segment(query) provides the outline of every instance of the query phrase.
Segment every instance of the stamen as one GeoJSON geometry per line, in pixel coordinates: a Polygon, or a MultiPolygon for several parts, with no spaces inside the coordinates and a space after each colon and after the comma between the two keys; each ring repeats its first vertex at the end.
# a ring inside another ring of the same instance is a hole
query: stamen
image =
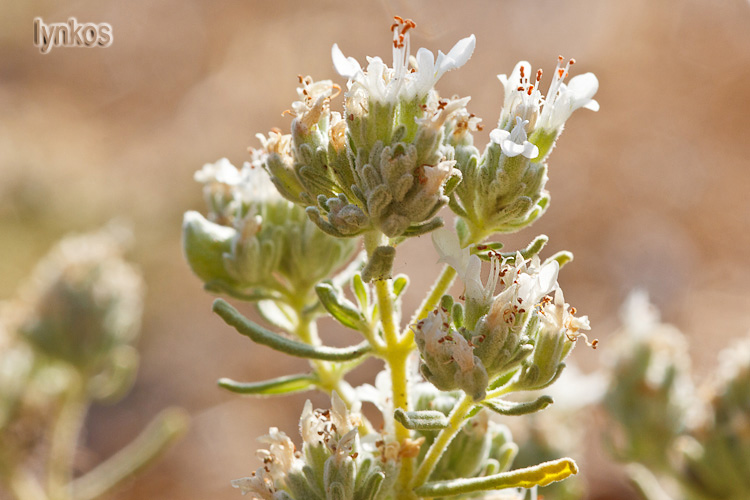
{"type": "Polygon", "coordinates": [[[338,84],[334,83],[332,85],[332,89],[335,90],[335,94],[334,92],[329,98],[330,99],[332,99],[336,97],[340,94],[342,89],[341,88],[338,84]]]}

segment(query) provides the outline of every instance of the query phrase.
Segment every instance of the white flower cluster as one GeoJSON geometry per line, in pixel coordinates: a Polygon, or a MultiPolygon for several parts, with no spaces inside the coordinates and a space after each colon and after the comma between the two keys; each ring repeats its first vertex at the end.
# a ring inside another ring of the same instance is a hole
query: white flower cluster
{"type": "Polygon", "coordinates": [[[362,92],[377,102],[395,104],[400,100],[409,101],[426,97],[445,73],[463,66],[470,58],[474,50],[476,42],[474,35],[459,40],[446,55],[439,50],[437,58],[427,48],[420,48],[417,52],[416,57],[412,59],[410,52],[410,36],[408,32],[417,25],[412,21],[396,17],[391,29],[393,33],[393,66],[389,67],[378,57],[368,57],[368,64],[365,71],[353,57],[346,57],[335,43],[332,48],[332,57],[334,65],[339,74],[349,79],[348,88],[351,95],[358,95],[362,92]],[[412,64],[414,71],[409,68],[412,64]]]}
{"type": "Polygon", "coordinates": [[[526,139],[536,131],[548,135],[558,135],[567,120],[576,109],[583,108],[595,111],[599,110],[599,103],[592,98],[598,89],[598,81],[594,73],[587,73],[573,77],[568,85],[564,83],[571,65],[576,61],[572,59],[563,67],[564,58],[560,55],[553,79],[545,97],[539,89],[543,71],[538,70],[535,79],[531,80],[531,65],[526,61],[522,61],[517,64],[509,77],[505,74],[497,75],[504,87],[505,94],[503,110],[496,129],[491,132],[490,137],[493,142],[500,145],[504,154],[509,157],[522,155],[530,159],[538,158],[539,148],[526,139]]]}

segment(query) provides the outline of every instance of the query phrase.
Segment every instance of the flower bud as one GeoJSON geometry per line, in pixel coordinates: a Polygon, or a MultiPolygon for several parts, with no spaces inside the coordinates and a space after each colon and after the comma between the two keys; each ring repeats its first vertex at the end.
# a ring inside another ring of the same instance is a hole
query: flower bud
{"type": "MultiPolygon", "coordinates": [[[[529,263],[517,252],[514,264],[500,266],[498,271],[494,266],[492,272],[497,274],[504,288],[500,293],[493,298],[488,312],[479,319],[472,333],[472,342],[476,345],[475,353],[485,365],[490,376],[502,374],[517,366],[530,352],[529,338],[531,313],[543,296],[555,286],[560,265],[554,260],[541,265],[536,255],[529,263]]],[[[469,302],[467,294],[467,306],[469,302]]]]}
{"type": "Polygon", "coordinates": [[[415,340],[420,352],[422,360],[420,370],[424,377],[439,389],[445,391],[460,389],[470,395],[473,399],[478,401],[484,398],[488,382],[487,372],[479,358],[475,356],[473,348],[462,334],[450,328],[449,318],[445,310],[439,309],[432,312],[414,328],[415,340]]]}
{"type": "MultiPolygon", "coordinates": [[[[320,231],[301,208],[280,197],[265,172],[255,163],[248,163],[240,170],[232,166],[240,180],[231,189],[234,212],[223,217],[223,225],[207,220],[195,212],[186,212],[183,227],[183,244],[186,257],[194,273],[214,290],[240,294],[246,294],[258,289],[274,292],[291,285],[296,290],[308,291],[348,260],[354,249],[354,242],[333,238],[320,231]]],[[[212,182],[204,178],[204,182],[212,182]]]]}
{"type": "Polygon", "coordinates": [[[678,436],[683,433],[687,425],[686,416],[688,406],[694,398],[694,389],[688,375],[690,367],[685,338],[672,326],[660,323],[645,294],[632,294],[625,306],[625,327],[619,336],[618,343],[612,351],[618,355],[614,361],[610,385],[604,398],[604,406],[618,424],[611,435],[613,448],[621,459],[640,462],[653,470],[668,468],[669,457],[664,451],[671,448],[678,436]]]}
{"type": "Polygon", "coordinates": [[[544,189],[547,179],[547,165],[533,161],[538,153],[537,147],[527,140],[523,122],[519,119],[511,132],[499,129],[494,130],[490,136],[492,141],[480,157],[467,148],[460,149],[457,166],[462,174],[462,182],[456,187],[450,206],[459,217],[459,230],[465,235],[461,240],[481,241],[491,234],[515,232],[529,225],[545,211],[549,200],[549,194],[544,189]]]}
{"type": "Polygon", "coordinates": [[[462,112],[468,99],[440,100],[432,87],[443,73],[463,65],[473,52],[474,36],[462,40],[447,54],[439,53],[437,59],[427,50],[421,48],[414,60],[415,71],[410,71],[409,30],[415,26],[413,22],[397,18],[394,28],[394,66],[389,68],[378,58],[371,58],[365,71],[353,58],[346,58],[335,45],[332,50],[333,62],[340,74],[349,78],[343,115],[330,111],[330,101],[338,92],[338,87],[329,81],[314,82],[309,77],[301,79],[300,100],[293,104],[291,147],[285,150],[285,155],[267,155],[265,166],[279,190],[288,199],[306,207],[311,218],[323,230],[337,237],[350,237],[374,229],[392,238],[421,234],[441,225],[435,213],[449,201],[447,196],[460,177],[460,172],[455,169],[450,146],[443,145],[444,125],[454,114],[462,112]]]}
{"type": "Polygon", "coordinates": [[[129,345],[135,340],[139,327],[144,289],[141,277],[134,267],[123,260],[124,243],[128,236],[121,228],[110,227],[97,233],[65,238],[37,265],[26,288],[21,291],[22,299],[19,330],[35,348],[52,357],[66,362],[89,375],[94,375],[107,368],[114,354],[120,347],[129,345]]]}
{"type": "MultiPolygon", "coordinates": [[[[590,330],[588,316],[574,317],[575,309],[569,310],[569,304],[565,304],[562,289],[556,288],[554,302],[547,297],[531,319],[528,327],[534,347],[533,353],[524,363],[516,384],[521,388],[528,390],[542,389],[555,381],[565,366],[563,362],[572,349],[577,339],[582,336],[586,337],[580,330],[590,330]]],[[[595,349],[597,340],[591,344],[595,349]]]]}

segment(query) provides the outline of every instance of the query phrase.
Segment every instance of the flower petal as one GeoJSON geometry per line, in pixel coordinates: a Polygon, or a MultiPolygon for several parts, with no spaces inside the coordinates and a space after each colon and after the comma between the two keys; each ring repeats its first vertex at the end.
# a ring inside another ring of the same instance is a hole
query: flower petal
{"type": "Polygon", "coordinates": [[[490,132],[490,140],[494,143],[500,145],[509,137],[510,133],[509,131],[501,129],[495,129],[490,132]]]}
{"type": "Polygon", "coordinates": [[[524,144],[518,144],[508,139],[501,142],[501,148],[504,154],[509,157],[514,157],[520,154],[524,153],[525,149],[524,144]]]}
{"type": "Polygon", "coordinates": [[[352,57],[345,57],[341,50],[339,48],[337,44],[333,44],[331,54],[334,67],[340,75],[351,79],[361,71],[361,68],[358,62],[352,57]]]}
{"type": "Polygon", "coordinates": [[[536,145],[526,140],[523,144],[523,150],[522,155],[528,159],[532,159],[536,158],[539,154],[539,149],[536,145]]]}
{"type": "Polygon", "coordinates": [[[447,71],[461,67],[469,60],[473,53],[476,43],[476,37],[472,34],[470,36],[460,40],[453,46],[440,66],[438,70],[441,74],[447,71]]]}

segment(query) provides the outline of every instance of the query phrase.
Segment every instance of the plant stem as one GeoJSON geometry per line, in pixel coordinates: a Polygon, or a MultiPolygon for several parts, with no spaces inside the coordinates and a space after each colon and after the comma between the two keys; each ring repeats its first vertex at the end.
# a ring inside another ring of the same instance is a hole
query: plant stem
{"type": "Polygon", "coordinates": [[[451,286],[457,274],[455,270],[451,266],[445,265],[429,293],[429,295],[424,299],[419,308],[412,318],[409,324],[413,324],[425,318],[439,304],[442,297],[451,286]]]}
{"type": "MultiPolygon", "coordinates": [[[[335,365],[330,362],[319,360],[310,360],[310,363],[318,378],[319,382],[318,386],[323,390],[330,395],[332,391],[336,391],[349,408],[351,406],[351,402],[342,387],[341,374],[335,369],[335,365]]],[[[321,345],[321,341],[317,333],[316,323],[313,316],[304,312],[305,306],[302,303],[293,305],[297,317],[296,326],[294,334],[303,342],[315,346],[321,345]]]]}
{"type": "Polygon", "coordinates": [[[70,384],[62,400],[61,407],[53,426],[48,460],[47,481],[47,490],[50,500],[68,500],[72,498],[70,485],[72,478],[75,455],[80,432],[87,409],[87,405],[84,395],[85,389],[82,375],[76,371],[71,370],[70,379],[70,384]]]}
{"type": "Polygon", "coordinates": [[[100,497],[155,461],[187,430],[188,418],[183,410],[171,408],[163,411],[153,419],[138,437],[114,455],[83,476],[75,480],[72,484],[73,493],[75,500],[93,500],[100,497]]]}
{"type": "MultiPolygon", "coordinates": [[[[385,361],[389,370],[391,381],[391,391],[394,410],[398,408],[409,411],[408,376],[409,371],[408,364],[410,355],[413,349],[413,337],[399,335],[394,313],[393,292],[390,280],[375,280],[374,283],[385,347],[378,350],[379,354],[385,361]]],[[[414,459],[403,456],[398,481],[397,498],[404,498],[409,495],[408,485],[413,473],[414,459]]],[[[394,419],[394,415],[390,415],[394,432],[394,437],[402,449],[411,436],[411,432],[394,419]]],[[[365,234],[365,247],[369,257],[384,240],[384,235],[375,231],[365,234]]]]}
{"type": "Polygon", "coordinates": [[[17,500],[47,500],[47,497],[42,487],[29,470],[22,466],[10,466],[10,470],[3,471],[3,478],[13,496],[17,500]]]}
{"type": "Polygon", "coordinates": [[[464,394],[462,398],[451,412],[448,418],[449,422],[447,427],[441,430],[437,437],[429,449],[410,485],[410,489],[414,489],[420,486],[426,482],[433,471],[439,460],[448,446],[463,426],[463,422],[466,415],[474,405],[474,402],[470,396],[464,394]]]}

